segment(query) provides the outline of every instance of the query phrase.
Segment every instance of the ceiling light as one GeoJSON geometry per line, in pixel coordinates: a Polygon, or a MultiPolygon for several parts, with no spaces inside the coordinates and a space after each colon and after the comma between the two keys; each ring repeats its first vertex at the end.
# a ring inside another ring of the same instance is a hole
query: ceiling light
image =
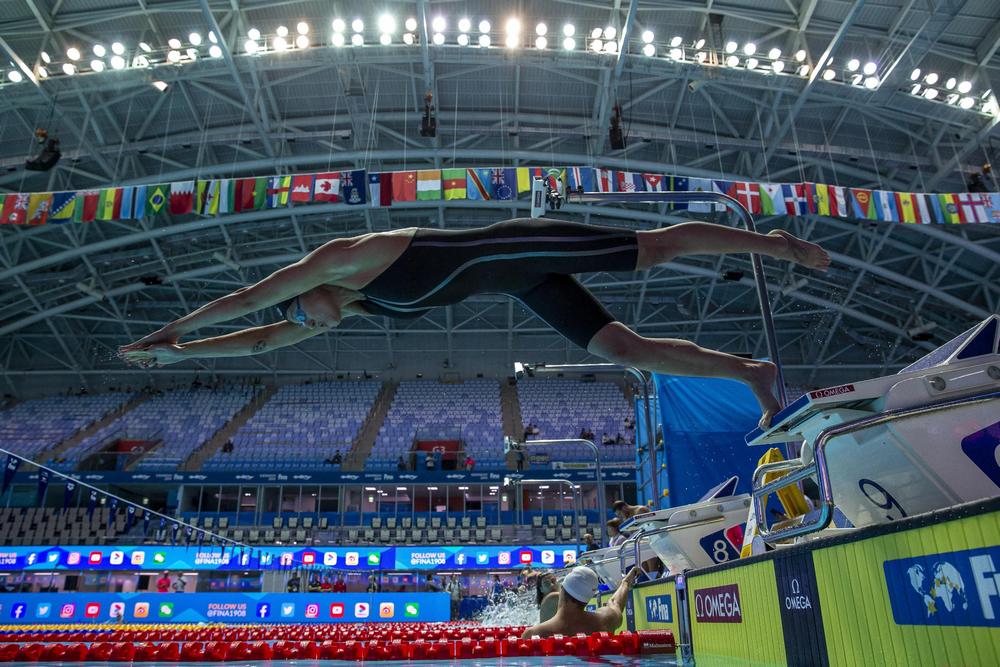
{"type": "Polygon", "coordinates": [[[395,20],[393,16],[388,14],[382,14],[378,19],[377,23],[379,32],[383,34],[392,34],[395,32],[396,26],[395,20]]]}
{"type": "Polygon", "coordinates": [[[911,89],[911,94],[913,95],[919,95],[922,89],[922,86],[918,83],[919,84],[914,84],[911,89]]]}
{"type": "Polygon", "coordinates": [[[673,47],[680,47],[683,43],[683,38],[680,36],[675,36],[671,39],[670,46],[673,47]]]}
{"type": "Polygon", "coordinates": [[[617,32],[615,26],[609,26],[604,29],[603,33],[605,40],[613,40],[616,36],[617,32]]]}
{"type": "Polygon", "coordinates": [[[433,19],[432,24],[432,29],[436,32],[444,32],[447,26],[446,20],[442,16],[438,16],[433,19]]]}
{"type": "Polygon", "coordinates": [[[187,55],[189,59],[193,61],[197,59],[198,55],[198,53],[196,49],[192,48],[188,48],[186,52],[187,55]]]}
{"type": "Polygon", "coordinates": [[[702,51],[698,51],[695,55],[695,60],[699,62],[699,63],[703,63],[706,60],[707,56],[706,52],[702,51]]]}
{"type": "Polygon", "coordinates": [[[988,89],[981,94],[981,99],[986,100],[992,93],[992,89],[988,89]]]}
{"type": "Polygon", "coordinates": [[[911,81],[918,81],[921,75],[921,70],[918,68],[916,68],[912,70],[910,77],[911,81]]]}
{"type": "Polygon", "coordinates": [[[123,57],[115,54],[110,60],[111,67],[115,70],[121,70],[125,68],[126,63],[123,57]]]}
{"type": "Polygon", "coordinates": [[[70,63],[66,63],[62,65],[63,72],[67,75],[72,75],[76,73],[76,67],[70,63]]]}
{"type": "Polygon", "coordinates": [[[543,50],[547,48],[547,39],[543,36],[537,36],[535,43],[536,49],[543,50]]]}
{"type": "Polygon", "coordinates": [[[754,55],[756,52],[756,44],[751,42],[744,45],[743,50],[745,55],[750,56],[754,55]]]}
{"type": "Polygon", "coordinates": [[[836,72],[832,69],[826,69],[823,73],[823,79],[827,81],[832,81],[836,76],[836,72]]]}
{"type": "Polygon", "coordinates": [[[807,54],[804,49],[800,49],[794,54],[794,58],[797,62],[801,62],[805,61],[807,54]]]}
{"type": "Polygon", "coordinates": [[[439,46],[444,44],[445,38],[444,34],[440,32],[436,32],[433,36],[433,43],[439,46]]]}
{"type": "Polygon", "coordinates": [[[480,47],[489,47],[491,43],[490,37],[486,34],[481,34],[478,41],[480,47]]]}
{"type": "Polygon", "coordinates": [[[391,44],[391,35],[387,33],[382,33],[379,40],[382,45],[387,46],[391,44]]]}
{"type": "Polygon", "coordinates": [[[774,73],[779,74],[782,72],[785,66],[784,62],[780,60],[775,60],[771,66],[774,73]]]}
{"type": "Polygon", "coordinates": [[[43,62],[47,64],[51,64],[51,58],[49,54],[45,51],[41,51],[40,53],[40,57],[43,62]]]}
{"type": "Polygon", "coordinates": [[[736,55],[731,55],[727,57],[726,64],[731,67],[737,67],[739,64],[739,59],[736,55]]]}
{"type": "Polygon", "coordinates": [[[875,90],[879,85],[879,79],[874,76],[870,76],[865,78],[864,84],[865,88],[871,90],[875,90]]]}
{"type": "Polygon", "coordinates": [[[172,63],[177,63],[181,60],[181,55],[179,51],[175,50],[170,50],[167,55],[167,60],[172,63]]]}
{"type": "Polygon", "coordinates": [[[957,84],[957,78],[951,77],[944,83],[946,90],[950,90],[954,89],[957,84]]]}
{"type": "Polygon", "coordinates": [[[966,94],[970,92],[972,88],[972,83],[968,81],[962,81],[958,86],[958,92],[962,94],[966,94]]]}
{"type": "Polygon", "coordinates": [[[519,47],[521,42],[519,36],[514,34],[506,36],[505,43],[506,47],[509,48],[514,49],[519,47]]]}
{"type": "Polygon", "coordinates": [[[41,66],[39,66],[37,70],[37,74],[39,78],[43,78],[43,79],[48,77],[48,72],[45,67],[41,66]]]}
{"type": "Polygon", "coordinates": [[[656,52],[655,46],[650,43],[646,43],[643,48],[643,54],[648,57],[653,57],[656,52]]]}
{"type": "Polygon", "coordinates": [[[798,72],[799,76],[805,77],[809,75],[810,69],[809,64],[804,64],[799,67],[798,72]]]}
{"type": "Polygon", "coordinates": [[[520,33],[521,26],[520,21],[516,18],[512,17],[506,22],[505,29],[508,35],[516,35],[520,33]]]}
{"type": "Polygon", "coordinates": [[[120,42],[113,42],[111,49],[114,54],[119,56],[124,55],[126,49],[124,45],[120,42]]]}
{"type": "Polygon", "coordinates": [[[946,103],[950,105],[954,105],[958,103],[960,96],[956,93],[951,93],[946,98],[946,103]]]}
{"type": "Polygon", "coordinates": [[[573,37],[575,34],[575,25],[571,24],[565,24],[563,27],[563,33],[565,37],[573,37]]]}
{"type": "Polygon", "coordinates": [[[287,37],[289,33],[288,29],[285,25],[281,25],[276,29],[276,34],[281,37],[287,37]]]}
{"type": "Polygon", "coordinates": [[[309,48],[310,44],[309,39],[307,35],[300,34],[297,37],[295,42],[297,47],[301,49],[309,48]]]}
{"type": "Polygon", "coordinates": [[[605,43],[604,51],[610,54],[613,54],[617,52],[618,45],[617,42],[613,40],[610,40],[605,43]]]}
{"type": "Polygon", "coordinates": [[[181,48],[181,43],[179,39],[175,38],[170,38],[168,41],[168,45],[171,49],[178,50],[181,48]]]}
{"type": "Polygon", "coordinates": [[[259,30],[255,28],[251,28],[248,32],[249,39],[257,41],[261,38],[261,34],[259,30]]]}
{"type": "Polygon", "coordinates": [[[132,67],[145,68],[150,66],[148,58],[144,55],[140,54],[133,59],[132,67]]]}
{"type": "Polygon", "coordinates": [[[591,39],[596,39],[601,38],[603,30],[599,27],[592,30],[590,35],[591,39]]]}
{"type": "Polygon", "coordinates": [[[307,22],[302,21],[297,24],[296,29],[299,35],[306,35],[309,33],[310,27],[307,22]]]}
{"type": "Polygon", "coordinates": [[[280,51],[284,50],[288,48],[288,44],[285,38],[279,35],[274,38],[272,42],[273,47],[276,51],[280,51]]]}
{"type": "Polygon", "coordinates": [[[13,70],[8,73],[8,78],[11,82],[15,83],[19,83],[23,80],[23,76],[18,70],[13,70]]]}
{"type": "Polygon", "coordinates": [[[772,60],[777,60],[781,55],[781,50],[777,47],[770,49],[768,54],[768,58],[772,60]]]}
{"type": "Polygon", "coordinates": [[[930,72],[925,77],[925,83],[929,85],[934,85],[939,79],[938,73],[930,72]]]}
{"type": "Polygon", "coordinates": [[[457,41],[460,46],[468,46],[469,42],[469,37],[466,33],[462,33],[457,36],[457,41]]]}
{"type": "Polygon", "coordinates": [[[362,46],[364,43],[364,39],[362,35],[357,33],[352,35],[351,42],[353,46],[362,46]]]}
{"type": "Polygon", "coordinates": [[[403,33],[403,40],[404,44],[408,45],[412,45],[415,41],[413,33],[409,32],[403,33]]]}
{"type": "Polygon", "coordinates": [[[738,48],[738,44],[734,41],[730,41],[726,43],[726,44],[724,49],[726,53],[730,54],[734,53],[738,48]]]}
{"type": "Polygon", "coordinates": [[[856,86],[861,85],[864,78],[863,74],[858,73],[851,75],[851,84],[856,86]]]}
{"type": "Polygon", "coordinates": [[[218,39],[214,31],[210,31],[208,34],[208,38],[209,40],[212,44],[216,44],[218,43],[218,39]]]}
{"type": "Polygon", "coordinates": [[[590,45],[590,49],[595,52],[600,53],[603,49],[603,41],[599,39],[596,39],[591,41],[590,45]]]}
{"type": "Polygon", "coordinates": [[[575,40],[571,37],[565,37],[563,41],[563,50],[571,51],[575,49],[576,44],[575,40]]]}
{"type": "Polygon", "coordinates": [[[467,18],[461,18],[458,23],[458,27],[459,31],[467,33],[471,30],[471,21],[467,18]]]}
{"type": "Polygon", "coordinates": [[[103,58],[106,55],[107,51],[103,45],[99,44],[95,44],[93,47],[93,54],[99,58],[103,58]]]}
{"type": "Polygon", "coordinates": [[[479,29],[480,33],[485,34],[489,33],[491,29],[491,23],[487,20],[482,20],[479,24],[479,29]]]}
{"type": "Polygon", "coordinates": [[[404,22],[404,27],[406,31],[411,32],[416,31],[417,27],[417,23],[416,19],[412,17],[408,17],[404,22]]]}
{"type": "Polygon", "coordinates": [[[759,60],[753,57],[749,57],[745,65],[748,70],[756,69],[759,64],[759,60]]]}
{"type": "Polygon", "coordinates": [[[695,42],[694,47],[696,49],[702,49],[705,45],[705,39],[701,38],[695,42]]]}
{"type": "Polygon", "coordinates": [[[189,43],[195,46],[199,46],[202,42],[202,38],[200,34],[193,31],[189,36],[189,43]]]}
{"type": "Polygon", "coordinates": [[[75,61],[81,59],[81,54],[78,49],[74,47],[70,47],[67,51],[67,57],[71,60],[75,61]]]}
{"type": "Polygon", "coordinates": [[[682,48],[671,48],[669,54],[671,59],[678,61],[684,61],[684,54],[682,48]]]}
{"type": "Polygon", "coordinates": [[[353,20],[351,25],[352,29],[355,33],[359,33],[363,32],[364,28],[364,23],[362,19],[358,18],[353,20]]]}
{"type": "Polygon", "coordinates": [[[975,99],[972,97],[965,97],[960,101],[959,106],[963,109],[967,110],[972,108],[975,103],[975,99]]]}
{"type": "Polygon", "coordinates": [[[249,54],[253,54],[257,52],[259,47],[258,43],[254,39],[249,39],[245,42],[244,47],[245,51],[249,54]]]}
{"type": "Polygon", "coordinates": [[[651,30],[646,30],[641,34],[641,39],[644,44],[651,44],[654,40],[654,34],[651,30]]]}
{"type": "Polygon", "coordinates": [[[848,61],[847,65],[847,69],[851,72],[855,72],[859,69],[861,65],[859,60],[855,58],[848,61]]]}
{"type": "Polygon", "coordinates": [[[536,25],[536,35],[541,36],[545,36],[547,33],[547,25],[544,23],[540,23],[536,25]]]}
{"type": "Polygon", "coordinates": [[[873,62],[869,62],[864,65],[862,72],[867,76],[873,76],[877,71],[877,64],[873,62]]]}
{"type": "Polygon", "coordinates": [[[152,82],[152,85],[156,88],[161,92],[165,91],[169,85],[162,81],[157,80],[152,82]]]}
{"type": "Polygon", "coordinates": [[[346,25],[343,19],[339,18],[335,18],[332,22],[332,29],[337,33],[342,33],[346,30],[346,25]]]}
{"type": "Polygon", "coordinates": [[[91,69],[96,72],[100,72],[104,71],[105,67],[105,63],[100,60],[92,60],[90,64],[91,69]]]}
{"type": "Polygon", "coordinates": [[[333,34],[331,39],[332,43],[335,47],[342,47],[345,43],[345,39],[343,33],[337,33],[333,34]]]}
{"type": "Polygon", "coordinates": [[[924,97],[929,100],[935,99],[938,95],[938,90],[931,88],[929,88],[924,91],[924,97]]]}

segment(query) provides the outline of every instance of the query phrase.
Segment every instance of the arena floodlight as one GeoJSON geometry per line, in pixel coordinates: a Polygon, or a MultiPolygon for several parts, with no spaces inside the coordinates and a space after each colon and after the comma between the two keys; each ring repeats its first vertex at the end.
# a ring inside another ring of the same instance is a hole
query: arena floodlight
{"type": "Polygon", "coordinates": [[[331,41],[334,47],[340,47],[344,46],[345,42],[345,38],[343,34],[339,32],[335,32],[332,37],[331,41]]]}
{"type": "Polygon", "coordinates": [[[835,79],[837,73],[832,69],[826,69],[823,73],[823,79],[827,81],[831,81],[835,79]]]}
{"type": "Polygon", "coordinates": [[[746,43],[743,48],[744,55],[751,56],[756,53],[756,44],[752,42],[746,43]]]}
{"type": "Polygon", "coordinates": [[[932,85],[936,84],[939,79],[939,75],[934,72],[930,72],[925,76],[924,80],[927,85],[932,85]]]}
{"type": "Polygon", "coordinates": [[[169,48],[176,50],[180,49],[182,45],[180,40],[177,38],[170,38],[168,41],[169,48]]]}
{"type": "Polygon", "coordinates": [[[217,44],[218,43],[218,39],[214,31],[209,31],[208,36],[209,41],[213,44],[217,44]]]}
{"type": "Polygon", "coordinates": [[[307,48],[311,45],[309,39],[307,35],[298,35],[296,38],[295,43],[298,48],[303,49],[307,48]]]}
{"type": "Polygon", "coordinates": [[[170,50],[167,55],[167,60],[172,63],[176,64],[180,62],[181,58],[180,52],[176,50],[170,50]]]}
{"type": "Polygon", "coordinates": [[[467,33],[471,30],[471,21],[467,18],[464,17],[459,20],[458,24],[458,28],[460,32],[467,33]]]}
{"type": "Polygon", "coordinates": [[[563,25],[563,33],[565,37],[573,37],[575,34],[575,25],[570,23],[563,25]]]}
{"type": "Polygon", "coordinates": [[[447,26],[447,22],[443,16],[436,16],[432,21],[432,30],[440,33],[445,31],[447,26]]]}
{"type": "Polygon", "coordinates": [[[79,50],[75,47],[71,47],[66,50],[67,57],[71,60],[76,61],[81,58],[81,54],[79,50]]]}
{"type": "Polygon", "coordinates": [[[541,37],[547,35],[547,25],[544,23],[538,23],[535,30],[537,35],[541,37]]]}
{"type": "Polygon", "coordinates": [[[63,71],[66,75],[71,76],[76,73],[76,67],[70,63],[66,63],[61,66],[63,71]]]}
{"type": "Polygon", "coordinates": [[[46,68],[42,66],[39,66],[38,69],[37,73],[38,77],[43,79],[48,77],[48,72],[46,68]]]}
{"type": "Polygon", "coordinates": [[[23,80],[23,76],[18,70],[13,70],[8,73],[8,78],[11,82],[15,83],[19,83],[23,80]]]}
{"type": "Polygon", "coordinates": [[[258,43],[252,39],[248,39],[244,45],[244,50],[249,54],[254,54],[258,51],[259,47],[258,43]]]}
{"type": "Polygon", "coordinates": [[[727,54],[735,53],[738,48],[738,44],[734,41],[728,41],[725,46],[724,49],[727,54]]]}
{"type": "MultiPolygon", "coordinates": [[[[439,46],[445,44],[445,35],[441,32],[436,32],[432,38],[434,44],[439,46]]],[[[412,35],[411,40],[412,42],[412,35]]]]}
{"type": "Polygon", "coordinates": [[[650,30],[646,30],[641,34],[641,39],[644,44],[651,44],[654,40],[655,37],[653,32],[650,30]]]}
{"type": "Polygon", "coordinates": [[[490,46],[491,42],[490,36],[486,34],[482,34],[479,38],[479,46],[485,48],[490,46]]]}
{"type": "Polygon", "coordinates": [[[279,25],[276,30],[276,34],[281,37],[288,37],[289,31],[287,27],[283,25],[279,25]]]}
{"type": "Polygon", "coordinates": [[[288,48],[288,44],[284,37],[279,35],[273,39],[272,44],[274,50],[278,51],[282,51],[288,48]]]}
{"type": "Polygon", "coordinates": [[[458,35],[457,39],[457,43],[461,46],[469,46],[469,36],[464,33],[458,35]]]}
{"type": "Polygon", "coordinates": [[[491,29],[491,25],[489,21],[484,19],[485,20],[480,21],[479,26],[478,25],[480,34],[485,34],[489,33],[491,29]]]}
{"type": "Polygon", "coordinates": [[[364,42],[364,39],[362,35],[358,33],[352,35],[351,41],[352,45],[358,47],[363,46],[364,42]]]}
{"type": "Polygon", "coordinates": [[[106,48],[101,44],[95,44],[92,48],[93,52],[96,57],[101,58],[105,57],[107,52],[106,48]]]}
{"type": "Polygon", "coordinates": [[[613,26],[607,26],[603,32],[604,38],[607,40],[612,40],[616,38],[617,32],[616,28],[613,26]]]}
{"type": "Polygon", "coordinates": [[[406,31],[411,32],[415,32],[418,25],[416,19],[413,17],[408,17],[404,22],[404,27],[406,31]]]}
{"type": "Polygon", "coordinates": [[[684,60],[684,54],[683,49],[679,48],[672,48],[669,53],[672,59],[679,62],[684,60]]]}
{"type": "Polygon", "coordinates": [[[643,48],[643,54],[648,57],[652,57],[655,56],[656,50],[654,44],[645,44],[643,48]]]}
{"type": "Polygon", "coordinates": [[[189,43],[195,46],[199,46],[202,42],[202,38],[200,34],[196,32],[189,33],[189,43]]]}
{"type": "Polygon", "coordinates": [[[781,54],[781,49],[776,47],[771,49],[768,53],[768,58],[772,60],[776,60],[780,58],[781,54]]]}
{"type": "Polygon", "coordinates": [[[955,88],[957,84],[957,80],[955,77],[951,77],[945,82],[944,86],[947,90],[951,90],[955,88]]]}
{"type": "Polygon", "coordinates": [[[543,36],[538,36],[535,41],[536,49],[541,50],[545,50],[547,47],[547,39],[543,36]]]}
{"type": "Polygon", "coordinates": [[[915,81],[919,80],[921,75],[921,70],[918,68],[916,68],[912,70],[910,77],[911,81],[915,81]]]}
{"type": "Polygon", "coordinates": [[[565,37],[563,41],[563,50],[571,51],[575,49],[576,45],[575,39],[571,37],[565,37]]]}
{"type": "Polygon", "coordinates": [[[960,108],[967,110],[971,109],[975,104],[975,99],[972,97],[963,97],[959,103],[960,108]]]}
{"type": "Polygon", "coordinates": [[[779,60],[775,60],[772,64],[772,69],[775,74],[779,74],[783,72],[785,65],[783,61],[779,60]]]}
{"type": "Polygon", "coordinates": [[[90,64],[91,69],[96,72],[100,72],[104,71],[105,67],[105,63],[100,60],[92,60],[90,64]]]}
{"type": "Polygon", "coordinates": [[[49,54],[45,51],[41,51],[40,53],[40,57],[42,61],[46,64],[50,64],[51,62],[51,58],[49,54]]]}
{"type": "Polygon", "coordinates": [[[383,46],[387,46],[391,44],[391,35],[387,33],[382,33],[380,36],[380,42],[383,46]]]}
{"type": "Polygon", "coordinates": [[[396,26],[394,17],[388,14],[382,14],[378,19],[378,28],[380,33],[390,35],[394,33],[396,26]]]}
{"type": "Polygon", "coordinates": [[[807,56],[807,52],[803,49],[799,49],[794,55],[794,59],[798,62],[804,62],[807,56]]]}
{"type": "Polygon", "coordinates": [[[934,100],[938,95],[938,91],[933,88],[928,88],[923,93],[924,97],[929,100],[934,100]]]}
{"type": "Polygon", "coordinates": [[[759,64],[759,60],[753,57],[747,58],[746,65],[745,65],[748,70],[752,70],[756,69],[759,64]]]}
{"type": "Polygon", "coordinates": [[[874,90],[878,87],[880,82],[878,78],[874,76],[870,76],[865,79],[864,84],[865,88],[870,90],[874,90]]]}
{"type": "Polygon", "coordinates": [[[125,46],[120,42],[115,41],[112,45],[111,49],[113,54],[121,56],[125,54],[125,46]]]}
{"type": "Polygon", "coordinates": [[[311,29],[306,21],[302,21],[297,24],[296,28],[298,35],[307,35],[311,29]]]}
{"type": "MultiPolygon", "coordinates": [[[[209,49],[209,53],[210,57],[217,58],[222,57],[222,49],[216,44],[212,44],[209,49]]],[[[114,67],[114,58],[112,58],[112,64],[114,67]]]]}
{"type": "Polygon", "coordinates": [[[701,38],[695,42],[694,47],[697,50],[704,48],[705,44],[705,39],[701,38]]]}
{"type": "Polygon", "coordinates": [[[343,19],[339,18],[335,18],[332,22],[332,28],[335,33],[343,33],[346,29],[346,25],[343,19]]]}
{"type": "Polygon", "coordinates": [[[848,61],[847,66],[848,71],[853,72],[857,71],[860,68],[861,64],[859,60],[855,58],[848,61]]]}
{"type": "Polygon", "coordinates": [[[739,58],[735,55],[731,55],[727,58],[726,62],[727,66],[735,68],[739,65],[739,58]]]}
{"type": "Polygon", "coordinates": [[[680,36],[675,36],[671,39],[670,46],[675,48],[677,47],[681,47],[683,43],[683,38],[680,36]]]}
{"type": "Polygon", "coordinates": [[[958,92],[961,94],[967,94],[971,91],[972,87],[972,83],[969,81],[962,81],[958,86],[958,92]]]}
{"type": "MultiPolygon", "coordinates": [[[[261,39],[261,34],[259,30],[255,28],[248,29],[248,38],[255,41],[261,39]]],[[[140,43],[140,48],[142,45],[140,43]]]]}
{"type": "Polygon", "coordinates": [[[869,62],[864,65],[862,72],[867,76],[873,76],[877,71],[877,64],[873,62],[869,62]]]}
{"type": "Polygon", "coordinates": [[[363,19],[357,18],[353,20],[351,25],[352,29],[355,33],[359,33],[363,32],[364,28],[364,24],[363,19]]]}

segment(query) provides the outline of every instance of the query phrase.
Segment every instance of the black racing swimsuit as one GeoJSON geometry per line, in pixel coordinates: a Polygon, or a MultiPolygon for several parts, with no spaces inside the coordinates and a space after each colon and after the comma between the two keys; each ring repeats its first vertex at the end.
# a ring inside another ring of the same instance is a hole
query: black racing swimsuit
{"type": "Polygon", "coordinates": [[[481,228],[465,230],[417,229],[408,247],[400,257],[360,291],[367,298],[359,304],[370,313],[395,318],[416,318],[435,307],[457,303],[474,294],[499,293],[515,297],[556,330],[585,350],[598,330],[616,320],[601,303],[571,275],[575,273],[635,270],[638,256],[637,236],[635,231],[545,219],[515,219],[481,228]]]}

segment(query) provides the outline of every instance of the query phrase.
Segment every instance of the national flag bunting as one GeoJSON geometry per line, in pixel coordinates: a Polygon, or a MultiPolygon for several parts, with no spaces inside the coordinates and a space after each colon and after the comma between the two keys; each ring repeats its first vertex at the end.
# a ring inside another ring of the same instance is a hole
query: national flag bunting
{"type": "Polygon", "coordinates": [[[340,202],[340,172],[316,173],[313,200],[319,202],[340,202]]]}
{"type": "Polygon", "coordinates": [[[313,187],[314,177],[311,173],[307,175],[298,175],[292,177],[292,187],[290,197],[291,203],[306,203],[312,201],[313,197],[313,187]]]}
{"type": "Polygon", "coordinates": [[[443,199],[448,200],[453,200],[466,199],[466,191],[467,193],[466,180],[467,174],[465,169],[450,168],[442,170],[441,176],[443,195],[443,199]]]}
{"type": "Polygon", "coordinates": [[[417,200],[436,200],[441,199],[441,170],[417,170],[417,181],[416,196],[417,200]]]}
{"type": "Polygon", "coordinates": [[[354,171],[346,171],[341,173],[342,193],[343,202],[349,205],[362,205],[366,203],[366,180],[364,170],[356,170],[354,171]]]}
{"type": "Polygon", "coordinates": [[[392,172],[392,189],[393,201],[402,202],[411,202],[416,200],[417,175],[415,171],[405,171],[401,172],[392,172]]]}
{"type": "Polygon", "coordinates": [[[170,190],[169,210],[172,215],[184,215],[192,212],[194,204],[195,181],[191,181],[183,181],[171,183],[170,190]]]}

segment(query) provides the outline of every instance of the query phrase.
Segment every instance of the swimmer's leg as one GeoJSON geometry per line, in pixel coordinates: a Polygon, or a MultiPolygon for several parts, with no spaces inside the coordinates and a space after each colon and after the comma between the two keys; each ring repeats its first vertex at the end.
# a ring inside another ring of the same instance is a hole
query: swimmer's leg
{"type": "Polygon", "coordinates": [[[829,267],[830,259],[827,253],[818,245],[802,240],[782,230],[774,230],[766,235],[712,223],[690,222],[654,230],[637,232],[639,247],[637,270],[643,270],[670,261],[679,256],[703,254],[754,253],[791,261],[808,267],[825,271],[829,267]]]}
{"type": "Polygon", "coordinates": [[[728,378],[742,382],[752,390],[760,404],[763,414],[759,424],[766,427],[780,406],[773,392],[777,369],[773,363],[747,359],[701,347],[694,343],[678,339],[654,339],[641,336],[616,320],[606,325],[592,337],[587,346],[588,352],[618,364],[640,368],[647,371],[673,375],[728,378]]]}

